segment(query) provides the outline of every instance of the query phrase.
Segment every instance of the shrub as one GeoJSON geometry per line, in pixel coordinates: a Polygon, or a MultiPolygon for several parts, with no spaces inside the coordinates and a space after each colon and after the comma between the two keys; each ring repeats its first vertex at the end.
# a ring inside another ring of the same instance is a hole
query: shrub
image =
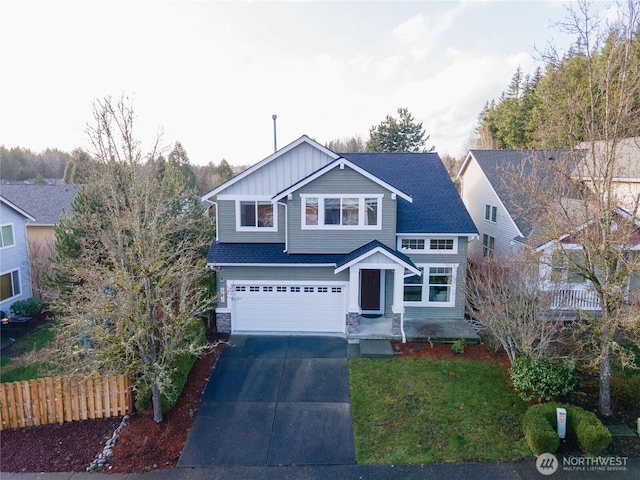
{"type": "Polygon", "coordinates": [[[30,299],[20,300],[15,302],[11,305],[10,309],[13,314],[19,316],[30,316],[34,315],[38,313],[42,310],[42,300],[34,298],[28,298],[30,299]]]}
{"type": "Polygon", "coordinates": [[[548,400],[555,396],[566,395],[574,389],[577,383],[577,378],[574,374],[575,363],[566,361],[558,361],[524,356],[516,358],[510,368],[510,376],[514,389],[523,400],[529,401],[535,398],[548,400]]]}
{"type": "MultiPolygon", "coordinates": [[[[197,358],[197,355],[182,354],[176,356],[171,365],[171,382],[172,388],[161,393],[161,407],[163,412],[169,411],[176,403],[187,381],[189,373],[197,358]]],[[[183,340],[186,343],[194,342],[198,346],[204,346],[206,343],[206,329],[202,320],[195,318],[190,319],[185,327],[185,334],[183,340]]],[[[136,382],[136,397],[135,406],[136,410],[141,411],[150,408],[152,399],[152,395],[150,385],[146,379],[142,378],[136,382]]]]}
{"type": "Polygon", "coordinates": [[[615,407],[621,409],[640,409],[640,374],[635,374],[627,376],[620,372],[613,372],[611,378],[612,402],[615,407]]]}
{"type": "Polygon", "coordinates": [[[523,431],[529,448],[537,455],[544,453],[554,453],[560,445],[556,430],[556,408],[561,407],[567,409],[567,428],[575,433],[580,445],[587,453],[595,454],[601,451],[611,443],[612,439],[610,432],[601,422],[595,414],[573,405],[564,405],[556,403],[547,403],[533,406],[528,409],[523,418],[523,431]]]}

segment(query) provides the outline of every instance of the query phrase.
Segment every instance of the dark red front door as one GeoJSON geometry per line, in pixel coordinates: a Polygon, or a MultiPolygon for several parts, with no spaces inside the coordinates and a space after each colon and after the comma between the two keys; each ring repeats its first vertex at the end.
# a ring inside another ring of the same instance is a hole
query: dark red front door
{"type": "Polygon", "coordinates": [[[362,311],[370,311],[379,312],[381,308],[380,302],[381,298],[380,292],[381,284],[381,274],[380,270],[370,269],[362,269],[360,272],[360,307],[362,311]]]}

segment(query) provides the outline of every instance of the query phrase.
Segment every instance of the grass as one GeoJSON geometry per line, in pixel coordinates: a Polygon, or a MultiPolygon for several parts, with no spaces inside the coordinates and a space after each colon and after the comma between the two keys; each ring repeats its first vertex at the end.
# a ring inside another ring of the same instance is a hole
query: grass
{"type": "Polygon", "coordinates": [[[497,462],[516,461],[531,455],[521,431],[521,422],[526,406],[507,385],[507,373],[497,363],[462,359],[436,361],[424,358],[356,359],[350,359],[350,370],[352,405],[357,462],[368,464],[408,463],[419,464],[428,463],[497,462]]]}
{"type": "Polygon", "coordinates": [[[18,339],[15,344],[11,346],[9,354],[0,356],[0,382],[9,382],[27,380],[41,377],[51,370],[51,365],[45,362],[37,361],[22,361],[20,357],[33,351],[38,351],[44,348],[54,339],[56,326],[56,322],[52,321],[42,326],[33,332],[18,339]]]}

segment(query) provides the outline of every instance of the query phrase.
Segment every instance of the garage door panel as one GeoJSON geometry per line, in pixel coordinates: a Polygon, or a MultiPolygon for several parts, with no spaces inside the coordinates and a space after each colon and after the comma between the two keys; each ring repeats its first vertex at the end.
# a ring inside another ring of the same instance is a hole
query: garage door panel
{"type": "Polygon", "coordinates": [[[344,287],[340,285],[293,284],[287,285],[266,283],[258,285],[236,283],[232,297],[234,308],[232,324],[233,331],[271,331],[320,332],[344,332],[344,287]]]}

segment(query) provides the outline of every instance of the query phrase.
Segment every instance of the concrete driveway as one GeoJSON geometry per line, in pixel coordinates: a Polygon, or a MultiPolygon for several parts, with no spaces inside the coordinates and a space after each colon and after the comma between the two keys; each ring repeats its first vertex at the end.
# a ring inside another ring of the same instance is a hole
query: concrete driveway
{"type": "Polygon", "coordinates": [[[233,335],[218,361],[178,463],[178,467],[192,467],[212,465],[310,465],[355,464],[355,456],[350,401],[347,344],[345,339],[332,337],[280,336],[241,336],[233,335]]]}

